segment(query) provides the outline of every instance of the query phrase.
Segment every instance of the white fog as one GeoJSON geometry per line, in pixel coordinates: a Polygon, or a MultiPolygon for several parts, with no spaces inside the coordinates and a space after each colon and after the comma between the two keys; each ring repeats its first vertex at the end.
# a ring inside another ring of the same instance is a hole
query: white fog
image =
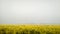
{"type": "Polygon", "coordinates": [[[0,24],[60,24],[60,0],[0,0],[0,24]]]}

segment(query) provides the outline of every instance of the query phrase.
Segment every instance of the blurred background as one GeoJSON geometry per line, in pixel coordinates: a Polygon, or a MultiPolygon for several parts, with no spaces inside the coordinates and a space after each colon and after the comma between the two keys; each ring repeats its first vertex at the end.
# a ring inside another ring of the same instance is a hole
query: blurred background
{"type": "Polygon", "coordinates": [[[0,0],[0,24],[60,24],[60,0],[0,0]]]}

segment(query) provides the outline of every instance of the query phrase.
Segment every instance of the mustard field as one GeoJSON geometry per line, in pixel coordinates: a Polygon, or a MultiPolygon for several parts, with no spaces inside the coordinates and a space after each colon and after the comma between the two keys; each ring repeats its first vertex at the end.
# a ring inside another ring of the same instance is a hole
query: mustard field
{"type": "Polygon", "coordinates": [[[0,25],[0,34],[60,34],[60,25],[0,25]]]}

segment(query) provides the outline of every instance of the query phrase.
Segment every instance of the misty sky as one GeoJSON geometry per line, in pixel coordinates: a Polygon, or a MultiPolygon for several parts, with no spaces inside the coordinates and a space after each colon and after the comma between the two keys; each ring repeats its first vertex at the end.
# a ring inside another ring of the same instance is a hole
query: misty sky
{"type": "Polygon", "coordinates": [[[0,24],[60,24],[60,0],[0,0],[0,24]]]}

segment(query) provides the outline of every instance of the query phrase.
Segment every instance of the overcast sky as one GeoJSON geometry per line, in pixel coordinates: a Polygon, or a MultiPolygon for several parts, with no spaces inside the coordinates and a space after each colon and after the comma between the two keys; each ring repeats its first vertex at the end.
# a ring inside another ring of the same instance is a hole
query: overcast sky
{"type": "Polygon", "coordinates": [[[60,0],[0,0],[0,24],[60,24],[60,0]]]}

